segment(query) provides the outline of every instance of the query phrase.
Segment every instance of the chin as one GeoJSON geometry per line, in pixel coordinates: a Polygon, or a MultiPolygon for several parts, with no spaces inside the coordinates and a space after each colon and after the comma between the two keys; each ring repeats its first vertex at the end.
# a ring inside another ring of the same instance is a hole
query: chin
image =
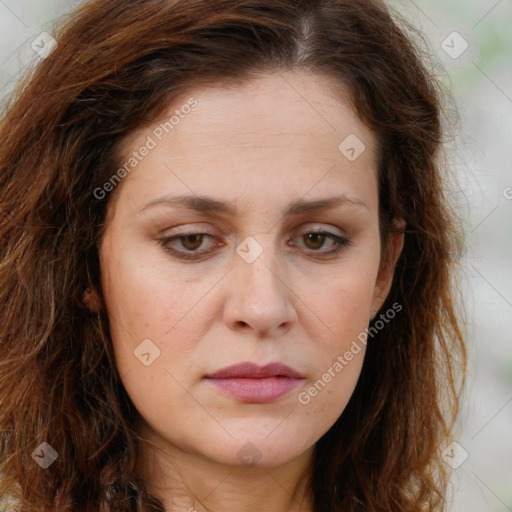
{"type": "Polygon", "coordinates": [[[280,466],[288,463],[300,456],[312,446],[315,441],[309,437],[291,435],[284,433],[275,436],[271,429],[266,429],[265,433],[257,433],[250,428],[246,428],[243,434],[238,435],[231,431],[233,437],[225,436],[221,439],[214,439],[201,451],[204,456],[219,463],[231,466],[252,468],[250,467],[267,468],[280,466]]]}

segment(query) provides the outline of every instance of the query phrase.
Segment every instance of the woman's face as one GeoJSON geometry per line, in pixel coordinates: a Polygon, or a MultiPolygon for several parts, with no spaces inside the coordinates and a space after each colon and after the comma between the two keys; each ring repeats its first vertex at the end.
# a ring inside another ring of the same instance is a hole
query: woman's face
{"type": "Polygon", "coordinates": [[[111,218],[100,248],[103,296],[109,316],[116,361],[124,386],[143,419],[142,432],[166,451],[199,456],[221,464],[276,466],[311,454],[312,445],[329,429],[344,410],[359,377],[365,351],[361,335],[368,326],[371,312],[379,309],[388,291],[401,240],[396,238],[393,262],[380,270],[376,139],[343,100],[335,97],[324,78],[310,74],[288,73],[268,75],[238,88],[214,87],[192,91],[175,103],[166,116],[124,140],[122,160],[131,163],[110,210],[111,218]],[[321,209],[316,202],[329,200],[321,209]]]}

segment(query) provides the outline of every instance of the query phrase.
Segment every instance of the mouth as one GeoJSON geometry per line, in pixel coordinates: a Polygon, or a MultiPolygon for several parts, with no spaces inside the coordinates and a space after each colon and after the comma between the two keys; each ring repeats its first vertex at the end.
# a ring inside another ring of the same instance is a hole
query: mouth
{"type": "Polygon", "coordinates": [[[304,381],[305,376],[296,370],[281,363],[272,363],[262,366],[248,362],[230,366],[205,376],[206,381],[222,393],[233,397],[245,403],[267,403],[275,401],[289,393],[304,381]]]}

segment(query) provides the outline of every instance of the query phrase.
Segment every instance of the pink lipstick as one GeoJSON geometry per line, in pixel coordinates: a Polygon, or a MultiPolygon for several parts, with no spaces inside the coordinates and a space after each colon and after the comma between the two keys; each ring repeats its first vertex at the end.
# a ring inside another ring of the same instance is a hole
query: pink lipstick
{"type": "Polygon", "coordinates": [[[245,403],[268,403],[276,400],[286,395],[303,382],[305,377],[297,371],[281,363],[272,363],[262,366],[248,362],[227,367],[216,372],[209,374],[205,377],[209,383],[224,393],[234,397],[245,403]]]}

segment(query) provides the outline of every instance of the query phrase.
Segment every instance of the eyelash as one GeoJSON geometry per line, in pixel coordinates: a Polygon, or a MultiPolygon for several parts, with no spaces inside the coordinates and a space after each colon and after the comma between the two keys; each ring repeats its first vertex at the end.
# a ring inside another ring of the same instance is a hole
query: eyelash
{"type": "MultiPolygon", "coordinates": [[[[205,250],[207,251],[181,251],[169,248],[169,244],[174,241],[196,235],[205,235],[213,239],[213,235],[212,235],[198,231],[192,231],[170,237],[164,238],[158,241],[164,250],[177,258],[185,260],[190,260],[199,259],[208,255],[216,249],[205,250]]],[[[310,253],[319,253],[321,258],[336,255],[343,251],[346,248],[352,245],[352,242],[348,239],[327,231],[322,231],[309,231],[297,236],[305,236],[310,234],[325,235],[330,239],[334,241],[336,245],[334,249],[324,252],[310,249],[310,253]]]]}

